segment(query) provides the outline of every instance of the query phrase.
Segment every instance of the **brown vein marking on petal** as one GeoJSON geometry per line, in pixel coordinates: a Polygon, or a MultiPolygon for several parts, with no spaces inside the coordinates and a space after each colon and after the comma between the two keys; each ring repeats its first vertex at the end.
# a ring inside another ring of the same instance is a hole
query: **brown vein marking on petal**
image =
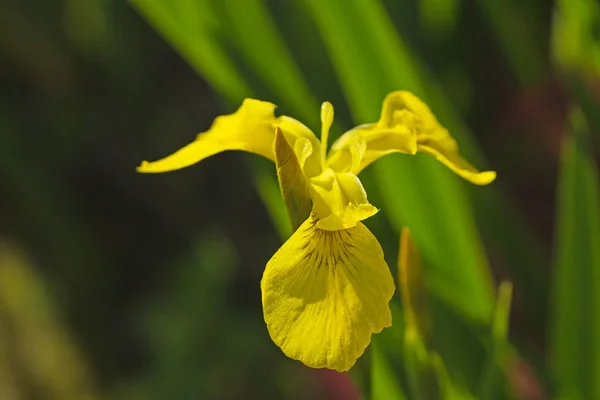
{"type": "Polygon", "coordinates": [[[314,264],[318,270],[323,267],[329,270],[334,270],[337,264],[342,264],[344,259],[348,260],[348,256],[344,257],[342,253],[348,253],[355,247],[348,241],[350,234],[345,230],[332,231],[319,229],[314,229],[311,234],[308,234],[302,237],[307,242],[300,248],[305,251],[310,245],[310,248],[304,256],[301,261],[304,261],[314,256],[314,264]]]}

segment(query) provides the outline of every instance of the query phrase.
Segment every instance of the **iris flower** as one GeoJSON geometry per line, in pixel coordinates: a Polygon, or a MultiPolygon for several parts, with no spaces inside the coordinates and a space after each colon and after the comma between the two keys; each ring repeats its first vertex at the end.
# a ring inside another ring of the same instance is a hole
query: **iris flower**
{"type": "Polygon", "coordinates": [[[436,119],[427,106],[411,93],[397,90],[385,98],[379,121],[358,126],[342,135],[327,152],[329,130],[333,122],[334,108],[328,101],[321,106],[321,141],[301,122],[286,116],[274,116],[275,104],[247,98],[236,112],[216,118],[209,130],[198,135],[196,140],[166,158],[153,162],[142,162],[137,171],[144,173],[160,173],[187,167],[217,153],[228,150],[242,150],[261,155],[275,162],[281,187],[290,216],[297,219],[296,230],[267,263],[261,282],[264,317],[271,338],[287,356],[315,368],[326,368],[342,371],[350,369],[368,346],[372,335],[391,325],[392,320],[389,303],[396,287],[378,241],[362,222],[377,213],[378,209],[371,205],[358,176],[367,166],[381,157],[393,153],[415,154],[419,152],[430,154],[460,176],[474,184],[485,185],[496,179],[493,171],[480,172],[460,156],[456,142],[436,119]]]}

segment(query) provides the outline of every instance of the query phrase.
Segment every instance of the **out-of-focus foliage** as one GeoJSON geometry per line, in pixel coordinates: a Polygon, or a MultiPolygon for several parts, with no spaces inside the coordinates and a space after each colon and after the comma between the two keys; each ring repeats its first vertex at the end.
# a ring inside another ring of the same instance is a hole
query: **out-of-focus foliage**
{"type": "Polygon", "coordinates": [[[24,254],[7,243],[0,241],[0,398],[6,399],[33,398],[94,400],[100,398],[88,362],[84,358],[73,335],[65,329],[63,320],[55,309],[54,301],[49,297],[47,291],[24,254]]]}
{"type": "Polygon", "coordinates": [[[600,34],[598,25],[600,20],[600,4],[593,0],[562,0],[557,2],[554,18],[554,23],[552,40],[553,52],[557,62],[564,68],[589,70],[593,73],[600,73],[600,34]]]}
{"type": "Polygon", "coordinates": [[[596,1],[440,0],[135,0],[130,3],[113,0],[0,2],[0,238],[0,321],[0,399],[157,399],[338,398],[413,399],[414,379],[406,360],[426,360],[449,398],[595,398],[600,396],[598,272],[598,159],[600,56],[600,9],[596,1]],[[279,104],[279,113],[296,117],[318,132],[319,102],[329,99],[337,109],[331,140],[353,125],[375,121],[386,93],[405,88],[422,97],[477,167],[498,170],[498,180],[490,187],[469,187],[426,156],[391,155],[361,174],[371,202],[382,210],[366,222],[381,242],[390,265],[395,267],[400,229],[409,226],[422,259],[423,276],[432,324],[424,353],[407,352],[399,294],[391,303],[394,325],[373,337],[373,343],[351,372],[355,388],[345,375],[310,370],[285,357],[270,340],[262,318],[259,283],[265,263],[291,232],[273,165],[257,157],[225,153],[180,172],[154,176],[135,175],[134,168],[143,159],[158,159],[187,143],[216,117],[235,109],[247,95],[279,104]],[[501,286],[494,309],[494,280],[515,282],[509,333],[507,285],[501,286]]]}
{"type": "Polygon", "coordinates": [[[558,194],[556,236],[553,308],[550,342],[552,369],[558,380],[558,393],[565,398],[595,398],[600,396],[600,320],[598,316],[600,312],[600,249],[598,245],[600,233],[600,197],[597,167],[589,149],[590,138],[585,118],[580,109],[574,109],[571,113],[571,123],[563,139],[558,194]]]}
{"type": "Polygon", "coordinates": [[[491,327],[490,350],[488,356],[488,362],[485,367],[481,381],[480,399],[496,399],[499,388],[505,386],[504,377],[509,368],[512,355],[508,339],[509,322],[512,298],[513,284],[505,281],[499,285],[496,303],[492,320],[491,327]],[[502,381],[502,386],[498,383],[502,381]]]}

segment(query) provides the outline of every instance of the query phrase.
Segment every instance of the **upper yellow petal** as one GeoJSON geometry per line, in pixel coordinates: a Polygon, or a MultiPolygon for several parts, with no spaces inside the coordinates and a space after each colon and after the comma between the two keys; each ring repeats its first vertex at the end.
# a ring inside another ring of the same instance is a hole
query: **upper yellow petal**
{"type": "Polygon", "coordinates": [[[274,161],[273,144],[276,126],[280,127],[291,146],[295,149],[295,143],[298,138],[303,138],[310,144],[309,148],[302,147],[304,164],[316,170],[310,172],[316,174],[320,172],[320,143],[309,128],[296,120],[285,116],[275,117],[274,112],[276,106],[270,103],[253,99],[246,99],[237,111],[231,114],[217,117],[214,121],[210,129],[199,134],[195,141],[163,159],[153,162],[144,161],[137,169],[138,172],[147,173],[155,173],[171,171],[186,167],[220,152],[230,150],[242,150],[258,154],[274,161]],[[312,157],[317,159],[316,166],[310,156],[315,153],[312,157]]]}
{"type": "Polygon", "coordinates": [[[380,332],[384,327],[391,326],[391,313],[388,304],[394,293],[394,281],[384,259],[381,247],[369,230],[361,223],[350,229],[337,231],[327,231],[316,228],[316,217],[314,213],[277,252],[267,264],[261,283],[264,316],[271,338],[288,357],[298,360],[313,368],[326,368],[342,371],[350,369],[362,354],[370,342],[372,333],[380,332]]]}
{"type": "Polygon", "coordinates": [[[447,137],[437,141],[425,139],[420,141],[418,146],[418,150],[432,155],[451,170],[458,175],[472,183],[478,185],[486,185],[494,181],[496,177],[496,171],[479,171],[467,161],[461,157],[457,149],[452,151],[449,145],[449,141],[455,142],[449,135],[447,137]]]}
{"type": "Polygon", "coordinates": [[[380,122],[361,125],[347,132],[338,139],[333,145],[329,155],[329,166],[337,171],[344,170],[358,174],[371,163],[381,157],[388,154],[398,152],[414,155],[417,151],[417,117],[403,109],[393,114],[395,118],[388,117],[389,109],[384,103],[384,108],[380,122]],[[352,164],[348,164],[348,152],[351,156],[352,164]],[[360,163],[355,161],[360,154],[360,163]]]}
{"type": "Polygon", "coordinates": [[[404,91],[397,91],[389,94],[384,101],[381,119],[377,124],[402,124],[406,119],[406,114],[413,114],[415,128],[417,132],[417,149],[432,155],[458,175],[474,184],[483,185],[490,184],[495,178],[497,174],[493,171],[486,171],[480,172],[460,155],[457,143],[447,130],[437,120],[427,105],[410,92],[404,91]]]}
{"type": "Polygon", "coordinates": [[[328,158],[328,166],[337,171],[347,171],[358,174],[371,163],[381,157],[388,154],[398,152],[409,154],[415,154],[417,150],[416,143],[416,132],[406,125],[384,126],[379,126],[376,124],[363,124],[345,133],[332,145],[328,158]]]}
{"type": "Polygon", "coordinates": [[[328,165],[336,171],[351,171],[357,174],[372,162],[385,155],[395,152],[414,154],[418,151],[422,151],[432,155],[454,172],[473,183],[483,185],[491,182],[496,178],[496,173],[492,171],[480,172],[469,163],[461,157],[457,144],[446,129],[441,126],[426,104],[408,91],[397,91],[389,94],[384,100],[380,118],[377,123],[362,125],[344,134],[333,145],[328,158],[328,165]],[[353,144],[362,140],[366,146],[358,168],[351,166],[351,154],[357,152],[351,148],[353,144]]]}
{"type": "Polygon", "coordinates": [[[417,140],[417,149],[432,155],[458,175],[474,184],[483,185],[490,184],[495,178],[497,174],[493,171],[480,172],[467,161],[461,157],[457,143],[447,130],[440,124],[426,104],[410,92],[404,91],[397,91],[389,94],[384,101],[381,120],[378,124],[402,124],[405,119],[401,113],[408,113],[413,115],[416,120],[417,140]]]}

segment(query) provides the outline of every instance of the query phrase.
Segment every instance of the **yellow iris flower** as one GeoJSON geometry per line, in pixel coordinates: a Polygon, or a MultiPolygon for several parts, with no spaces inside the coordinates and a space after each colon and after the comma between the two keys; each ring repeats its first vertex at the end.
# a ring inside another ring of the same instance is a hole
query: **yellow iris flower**
{"type": "Polygon", "coordinates": [[[385,98],[379,122],[358,126],[342,135],[327,153],[327,140],[334,113],[332,105],[326,101],[321,108],[321,141],[306,126],[291,117],[274,115],[275,104],[247,98],[234,114],[217,117],[208,131],[199,134],[196,140],[166,158],[153,162],[142,162],[137,171],[144,173],[157,173],[175,170],[191,165],[217,153],[228,150],[242,150],[259,154],[274,161],[277,166],[282,191],[291,214],[300,213],[305,219],[266,265],[261,284],[264,318],[271,337],[287,356],[315,368],[324,367],[340,371],[349,370],[368,346],[372,335],[391,325],[391,313],[388,304],[394,292],[394,282],[378,241],[361,221],[374,215],[378,210],[368,202],[366,193],[357,175],[372,162],[385,155],[396,152],[411,154],[424,152],[432,155],[460,176],[475,184],[484,185],[494,181],[496,174],[492,171],[480,172],[460,156],[457,145],[446,129],[442,127],[426,105],[408,91],[395,91],[385,98]],[[296,171],[291,178],[284,176],[287,165],[292,165],[287,171],[296,171]],[[308,208],[304,205],[303,196],[308,199],[308,208]]]}

